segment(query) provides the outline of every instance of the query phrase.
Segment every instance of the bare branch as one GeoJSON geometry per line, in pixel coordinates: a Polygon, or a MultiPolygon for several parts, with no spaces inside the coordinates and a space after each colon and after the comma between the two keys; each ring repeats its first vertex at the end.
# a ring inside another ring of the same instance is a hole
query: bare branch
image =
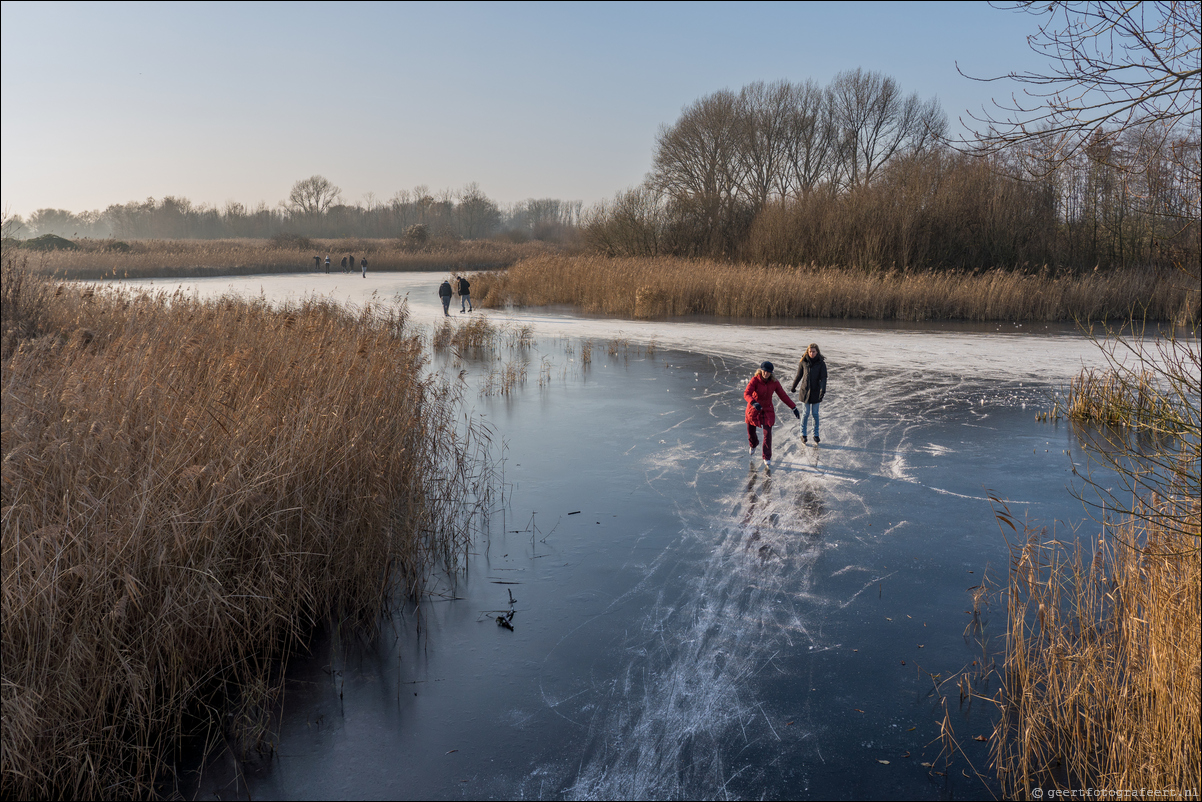
{"type": "Polygon", "coordinates": [[[1135,2],[1131,0],[1085,0],[1079,1],[998,3],[994,5],[1040,18],[1038,32],[1027,38],[1032,49],[1051,60],[1047,72],[1018,71],[991,78],[964,76],[983,82],[1011,80],[1029,87],[1006,103],[995,102],[995,111],[969,115],[972,121],[983,127],[973,140],[963,139],[957,144],[995,152],[1015,144],[1038,139],[1049,151],[1049,170],[1068,159],[1105,129],[1158,124],[1171,133],[1198,126],[1202,68],[1199,64],[1202,8],[1197,2],[1135,2]]]}

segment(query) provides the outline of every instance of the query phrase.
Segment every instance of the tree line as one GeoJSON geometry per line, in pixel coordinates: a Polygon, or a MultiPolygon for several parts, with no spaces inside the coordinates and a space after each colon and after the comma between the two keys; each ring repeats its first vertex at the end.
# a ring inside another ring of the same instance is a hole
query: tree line
{"type": "MultiPolygon", "coordinates": [[[[40,209],[18,224],[21,234],[126,239],[187,238],[346,237],[427,239],[504,237],[580,243],[593,252],[616,256],[686,256],[769,264],[986,270],[994,267],[1079,270],[1102,266],[1197,264],[1199,257],[1202,166],[1196,67],[1196,5],[1186,12],[1193,15],[1180,28],[1190,36],[1145,42],[1150,53],[1170,66],[1161,84],[1133,85],[1153,99],[1149,110],[1136,115],[1128,97],[1125,117],[1087,115],[1073,105],[1030,124],[986,119],[991,128],[972,140],[948,141],[946,116],[936,99],[906,93],[889,75],[858,69],[840,73],[825,87],[812,81],[757,83],[711,93],[686,106],[678,119],[658,132],[650,171],[643,182],[585,210],[580,202],[533,198],[503,208],[472,183],[459,190],[403,189],[384,202],[369,194],[361,203],[346,203],[339,188],[320,175],[295,182],[286,201],[250,208],[232,201],[220,209],[171,196],[76,214],[62,209],[40,209]],[[1172,95],[1167,111],[1155,101],[1172,95]]],[[[1125,62],[1103,62],[1094,81],[1111,80],[1125,62]]]]}
{"type": "Polygon", "coordinates": [[[514,241],[534,239],[559,241],[575,232],[582,214],[582,202],[549,198],[525,200],[505,207],[492,200],[474,182],[459,190],[432,191],[425,185],[397,192],[387,200],[379,200],[370,194],[360,203],[345,203],[341,189],[319,174],[294,183],[287,200],[272,208],[264,202],[252,207],[232,201],[219,208],[174,196],[110,205],[106,209],[75,213],[63,209],[45,208],[33,212],[28,219],[13,218],[19,236],[54,234],[68,238],[87,237],[101,239],[207,239],[297,237],[339,238],[349,236],[369,238],[396,238],[415,233],[431,239],[477,239],[501,236],[514,241]]]}
{"type": "Polygon", "coordinates": [[[948,143],[946,118],[937,101],[905,93],[891,77],[857,69],[839,74],[828,86],[780,81],[714,92],[685,107],[677,120],[658,131],[652,169],[643,182],[590,209],[583,218],[583,239],[591,249],[613,255],[677,255],[796,265],[811,264],[890,268],[1089,267],[1174,264],[1199,257],[1199,132],[1197,116],[1070,133],[1080,141],[1066,148],[1065,131],[1053,130],[1004,142],[948,143]]]}

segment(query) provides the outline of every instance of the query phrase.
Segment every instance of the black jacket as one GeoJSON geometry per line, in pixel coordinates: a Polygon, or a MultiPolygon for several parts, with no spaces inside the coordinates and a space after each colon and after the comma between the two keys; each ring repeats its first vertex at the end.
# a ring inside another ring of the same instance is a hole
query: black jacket
{"type": "Polygon", "coordinates": [[[450,282],[444,280],[439,289],[439,297],[450,298],[453,294],[450,282]]]}
{"type": "Polygon", "coordinates": [[[827,370],[824,359],[821,355],[812,361],[807,353],[799,362],[798,372],[793,381],[791,391],[796,394],[796,402],[810,404],[819,403],[825,395],[827,379],[827,370]],[[802,390],[797,394],[799,385],[802,390]]]}
{"type": "Polygon", "coordinates": [[[460,278],[458,281],[458,294],[462,296],[470,294],[470,284],[466,278],[460,278]]]}

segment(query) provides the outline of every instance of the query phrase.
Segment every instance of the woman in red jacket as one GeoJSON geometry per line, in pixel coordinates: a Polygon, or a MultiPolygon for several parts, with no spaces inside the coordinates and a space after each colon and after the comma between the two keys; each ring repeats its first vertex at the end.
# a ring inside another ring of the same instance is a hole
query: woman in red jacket
{"type": "Polygon", "coordinates": [[[764,428],[762,457],[765,462],[771,461],[771,432],[775,419],[773,395],[777,394],[792,411],[795,417],[800,418],[800,413],[795,404],[786,393],[779,381],[773,378],[773,364],[765,360],[748,383],[743,395],[748,402],[745,415],[751,456],[754,456],[755,450],[759,443],[756,430],[758,426],[764,428]]]}

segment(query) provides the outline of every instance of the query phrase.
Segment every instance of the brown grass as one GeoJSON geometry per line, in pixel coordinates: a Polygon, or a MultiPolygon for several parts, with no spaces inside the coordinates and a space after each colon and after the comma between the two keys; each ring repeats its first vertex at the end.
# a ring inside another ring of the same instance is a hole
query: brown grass
{"type": "Polygon", "coordinates": [[[484,377],[480,386],[480,395],[485,396],[499,395],[507,397],[513,394],[520,385],[524,385],[527,379],[527,362],[519,357],[508,361],[502,365],[492,364],[488,372],[484,377]]]}
{"type": "Polygon", "coordinates": [[[113,249],[111,241],[79,240],[80,249],[52,251],[29,255],[29,265],[38,274],[74,279],[95,280],[114,278],[182,277],[301,272],[313,272],[313,257],[330,255],[332,272],[341,272],[339,261],[348,253],[369,259],[369,272],[391,271],[488,270],[508,267],[522,257],[544,252],[552,247],[537,241],[519,244],[488,240],[476,240],[440,243],[417,249],[398,240],[359,239],[311,240],[312,248],[283,247],[272,240],[241,239],[237,240],[147,240],[130,242],[128,252],[113,249]]]}
{"type": "Polygon", "coordinates": [[[979,273],[929,272],[870,272],[830,267],[793,268],[756,266],[676,258],[616,258],[544,254],[523,259],[505,272],[473,275],[473,295],[482,306],[570,304],[585,312],[640,318],[707,315],[755,318],[852,318],[900,320],[1039,321],[1130,319],[1185,321],[1199,319],[1200,288],[1175,271],[1136,270],[1097,272],[1081,276],[1032,275],[1002,270],[979,273]]]}
{"type": "Polygon", "coordinates": [[[1199,658],[1202,653],[1202,581],[1198,543],[1198,505],[1194,503],[1191,535],[1130,522],[1114,527],[1090,558],[1046,537],[1046,531],[1028,528],[1024,540],[1013,548],[1008,594],[1009,625],[1002,714],[994,741],[1000,781],[1006,798],[1029,798],[1033,787],[1177,790],[1174,798],[1201,785],[1199,754],[1202,749],[1202,693],[1199,658]]]}
{"type": "Polygon", "coordinates": [[[470,518],[489,495],[477,432],[456,424],[456,396],[445,386],[423,376],[424,346],[408,327],[405,307],[365,307],[353,312],[315,300],[275,311],[263,303],[98,291],[40,281],[4,259],[2,590],[3,722],[0,793],[9,798],[147,796],[168,768],[170,749],[195,720],[253,745],[263,734],[261,711],[278,685],[279,663],[325,617],[370,628],[395,592],[417,594],[437,565],[454,567],[467,547],[470,518]]]}
{"type": "Polygon", "coordinates": [[[1176,432],[1188,423],[1180,418],[1178,410],[1165,395],[1163,389],[1157,386],[1157,375],[1151,370],[1121,373],[1113,370],[1084,369],[1072,379],[1064,396],[1055,398],[1051,417],[1064,416],[1075,421],[1115,426],[1128,425],[1144,428],[1151,427],[1163,432],[1176,432]]]}
{"type": "Polygon", "coordinates": [[[457,323],[452,319],[444,318],[434,330],[432,342],[434,348],[440,350],[450,348],[460,353],[470,350],[481,351],[492,351],[498,347],[502,333],[500,328],[495,325],[485,315],[475,315],[465,321],[457,323]]]}

